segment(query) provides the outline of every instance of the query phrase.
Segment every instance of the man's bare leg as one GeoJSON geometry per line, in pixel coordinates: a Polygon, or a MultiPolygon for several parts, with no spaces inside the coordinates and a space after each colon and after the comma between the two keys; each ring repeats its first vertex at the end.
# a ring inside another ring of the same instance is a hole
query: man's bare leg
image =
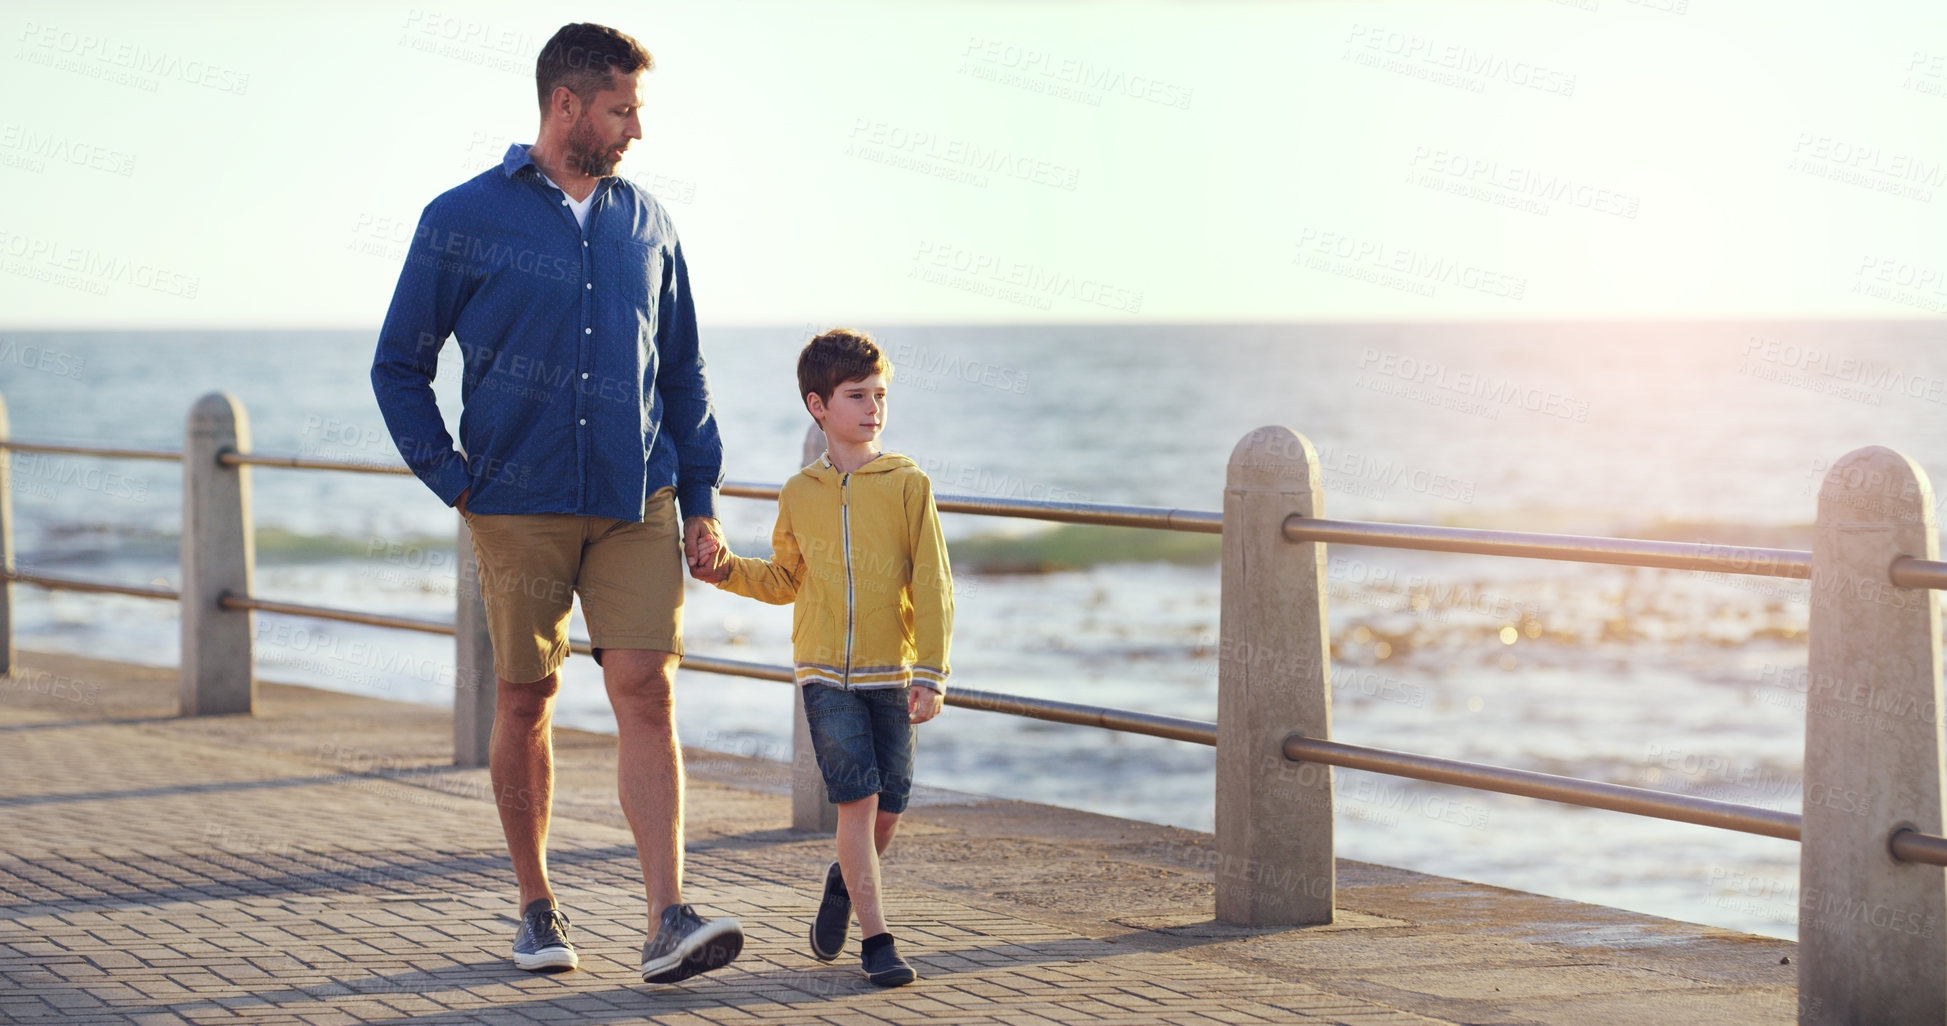
{"type": "Polygon", "coordinates": [[[536,681],[521,684],[498,679],[495,719],[490,742],[490,777],[519,888],[519,910],[540,898],[555,900],[547,877],[546,850],[554,779],[551,738],[552,703],[559,686],[558,673],[536,681]]]}
{"type": "Polygon", "coordinates": [[[681,902],[684,773],[674,720],[673,677],[680,659],[676,654],[650,650],[603,649],[604,680],[618,723],[618,789],[621,803],[636,842],[648,900],[648,934],[656,934],[664,908],[681,902]]]}

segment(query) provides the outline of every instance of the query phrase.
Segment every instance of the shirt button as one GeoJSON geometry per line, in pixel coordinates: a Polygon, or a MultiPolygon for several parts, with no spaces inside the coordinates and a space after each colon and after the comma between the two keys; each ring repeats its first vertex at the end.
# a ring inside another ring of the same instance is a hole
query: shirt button
{"type": "Polygon", "coordinates": [[[580,375],[582,379],[586,379],[590,376],[588,372],[584,372],[580,375]]]}
{"type": "Polygon", "coordinates": [[[592,290],[592,282],[590,283],[585,283],[585,289],[592,290]]]}
{"type": "Polygon", "coordinates": [[[582,241],[582,245],[585,249],[588,245],[588,242],[585,240],[582,241]]]}
{"type": "Polygon", "coordinates": [[[562,202],[562,205],[566,206],[571,204],[568,200],[564,198],[562,202]]]}
{"type": "Polygon", "coordinates": [[[584,328],[584,334],[592,334],[592,328],[584,328]]]}
{"type": "Polygon", "coordinates": [[[578,420],[578,424],[583,425],[587,424],[585,418],[578,420]]]}

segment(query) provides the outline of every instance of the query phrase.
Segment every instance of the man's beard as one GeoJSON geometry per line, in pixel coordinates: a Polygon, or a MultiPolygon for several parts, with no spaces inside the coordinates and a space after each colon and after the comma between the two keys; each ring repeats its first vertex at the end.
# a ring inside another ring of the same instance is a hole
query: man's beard
{"type": "Polygon", "coordinates": [[[613,148],[604,146],[592,126],[585,120],[576,125],[571,131],[567,144],[572,163],[578,171],[591,177],[605,177],[613,175],[620,158],[613,155],[613,148]]]}

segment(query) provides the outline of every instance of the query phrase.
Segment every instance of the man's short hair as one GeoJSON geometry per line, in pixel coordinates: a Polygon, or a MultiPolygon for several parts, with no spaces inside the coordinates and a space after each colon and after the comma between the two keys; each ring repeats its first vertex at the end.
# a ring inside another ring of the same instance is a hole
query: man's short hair
{"type": "Polygon", "coordinates": [[[540,108],[545,116],[555,87],[565,86],[585,103],[612,84],[612,75],[653,69],[653,57],[635,39],[615,29],[592,23],[571,23],[560,28],[544,46],[536,63],[536,81],[540,108]]]}
{"type": "Polygon", "coordinates": [[[815,337],[801,350],[797,370],[800,400],[807,403],[806,396],[816,393],[823,403],[829,404],[832,395],[842,383],[865,378],[876,372],[890,380],[893,371],[891,363],[868,334],[851,329],[838,327],[815,337]]]}

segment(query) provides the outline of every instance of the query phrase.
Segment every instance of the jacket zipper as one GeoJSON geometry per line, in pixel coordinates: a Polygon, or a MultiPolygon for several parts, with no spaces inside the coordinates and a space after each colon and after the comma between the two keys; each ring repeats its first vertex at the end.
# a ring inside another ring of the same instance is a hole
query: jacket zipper
{"type": "Polygon", "coordinates": [[[854,577],[851,555],[849,521],[849,471],[841,477],[841,504],[842,538],[847,584],[847,643],[845,657],[845,688],[851,690],[850,674],[852,666],[855,628],[854,589],[854,577]]]}

